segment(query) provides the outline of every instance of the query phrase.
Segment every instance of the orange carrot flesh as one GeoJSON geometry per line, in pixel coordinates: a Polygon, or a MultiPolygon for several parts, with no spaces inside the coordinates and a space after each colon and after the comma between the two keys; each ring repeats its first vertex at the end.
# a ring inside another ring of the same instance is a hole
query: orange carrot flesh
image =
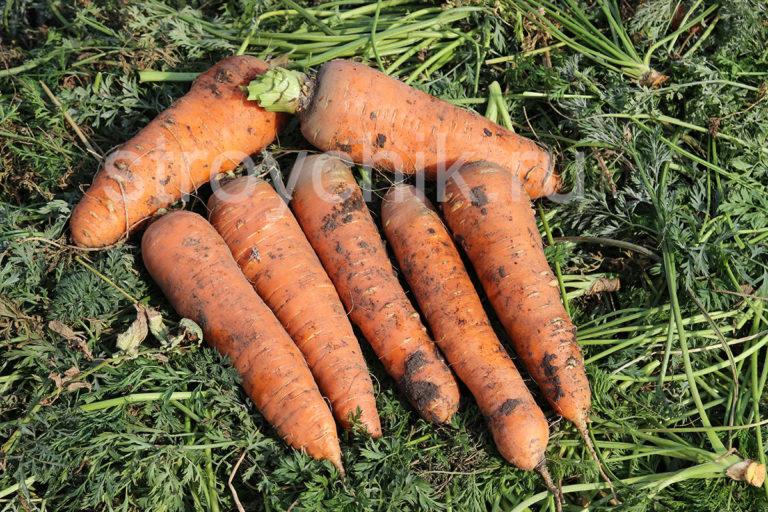
{"type": "Polygon", "coordinates": [[[297,161],[290,180],[295,183],[291,207],[303,230],[333,282],[354,324],[358,326],[387,370],[422,417],[437,423],[447,423],[458,409],[459,391],[456,382],[426,330],[396,277],[377,228],[365,204],[361,191],[348,166],[337,158],[326,155],[315,155],[297,161]]]}
{"type": "Polygon", "coordinates": [[[268,182],[252,176],[244,176],[226,184],[212,196],[208,204],[210,221],[226,242],[244,274],[281,322],[305,357],[322,393],[329,399],[335,416],[345,429],[352,428],[351,418],[358,414],[362,425],[372,437],[381,437],[381,428],[370,375],[358,342],[337,292],[289,208],[268,182]]]}
{"type": "Polygon", "coordinates": [[[556,193],[560,183],[550,153],[535,143],[473,112],[456,106],[413,88],[364,64],[342,60],[336,60],[323,64],[314,81],[281,69],[275,90],[254,92],[252,96],[267,108],[296,112],[300,120],[302,133],[312,145],[326,152],[335,152],[343,159],[389,171],[410,174],[424,171],[427,178],[444,182],[448,175],[466,163],[483,160],[509,166],[525,184],[528,194],[534,198],[556,193]],[[286,83],[304,82],[292,91],[303,91],[298,98],[286,98],[286,83]]]}
{"type": "Polygon", "coordinates": [[[467,385],[487,421],[497,447],[504,458],[521,469],[532,470],[542,464],[549,435],[547,419],[535,402],[514,364],[493,331],[479,297],[445,226],[427,199],[412,185],[400,185],[391,188],[382,202],[382,220],[387,239],[428,323],[438,345],[458,377],[467,385]]]}
{"type": "Polygon", "coordinates": [[[70,226],[73,243],[83,247],[103,247],[116,243],[149,216],[192,192],[218,173],[229,171],[250,155],[259,151],[273,141],[284,120],[284,115],[265,111],[255,103],[247,101],[241,87],[265,71],[268,65],[248,55],[225,58],[197,78],[190,91],[109,156],[72,214],[70,226]]]}
{"type": "Polygon", "coordinates": [[[224,241],[210,224],[196,213],[177,211],[162,217],[147,229],[142,240],[142,257],[148,271],[179,315],[189,318],[200,325],[208,342],[223,354],[229,357],[241,377],[244,388],[266,419],[291,446],[306,450],[312,457],[329,460],[343,472],[339,442],[333,417],[318,389],[303,356],[284,329],[241,272],[224,241]]]}
{"type": "Polygon", "coordinates": [[[575,338],[575,328],[562,305],[557,282],[547,262],[530,202],[513,173],[494,165],[481,163],[467,166],[448,182],[443,210],[447,224],[468,255],[493,307],[511,339],[514,349],[555,410],[582,430],[586,430],[591,402],[591,395],[581,352],[575,338]]]}

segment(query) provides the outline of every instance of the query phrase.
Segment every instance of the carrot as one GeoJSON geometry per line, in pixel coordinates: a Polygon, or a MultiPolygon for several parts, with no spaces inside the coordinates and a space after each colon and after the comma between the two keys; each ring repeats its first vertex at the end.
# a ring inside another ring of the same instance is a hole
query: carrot
{"type": "Polygon", "coordinates": [[[538,470],[558,501],[560,496],[546,467],[544,456],[549,437],[548,422],[534,400],[514,364],[496,336],[469,276],[445,226],[429,201],[412,185],[399,185],[390,188],[382,203],[382,220],[386,236],[439,346],[451,366],[476,399],[481,412],[487,421],[497,447],[506,460],[524,470],[538,470]]]}
{"type": "Polygon", "coordinates": [[[131,139],[107,157],[101,169],[73,213],[70,222],[71,237],[76,245],[84,247],[103,247],[116,243],[149,216],[195,190],[218,173],[231,170],[251,154],[259,151],[274,140],[285,116],[266,111],[247,101],[241,87],[267,69],[265,62],[249,56],[234,56],[220,61],[197,79],[188,93],[159,115],[131,139]]]}
{"type": "Polygon", "coordinates": [[[335,416],[344,428],[351,429],[353,417],[359,412],[362,425],[371,436],[380,438],[381,428],[370,376],[357,339],[336,291],[300,227],[284,201],[267,182],[252,176],[246,176],[227,183],[211,197],[208,204],[210,222],[222,236],[245,275],[278,318],[304,355],[322,393],[329,398],[335,416]]]}
{"type": "Polygon", "coordinates": [[[207,341],[231,360],[241,377],[244,388],[266,419],[291,446],[306,450],[312,457],[329,460],[343,473],[339,443],[333,418],[315,383],[301,353],[286,332],[243,275],[225,243],[212,226],[199,215],[184,211],[177,211],[161,217],[147,229],[142,240],[142,255],[146,268],[179,314],[200,324],[207,341]]]}
{"type": "Polygon", "coordinates": [[[552,194],[559,187],[559,178],[554,172],[550,154],[534,142],[506,129],[471,111],[457,107],[413,88],[368,66],[350,61],[336,60],[323,65],[313,80],[300,73],[277,68],[269,71],[249,85],[249,99],[255,99],[268,110],[296,113],[299,118],[303,135],[313,146],[359,164],[409,174],[425,171],[428,178],[444,181],[447,175],[465,163],[482,160],[509,166],[525,184],[527,192],[534,198],[552,194]]]}
{"type": "Polygon", "coordinates": [[[516,353],[556,412],[573,423],[584,439],[593,456],[597,458],[588,434],[588,424],[591,405],[591,393],[580,348],[575,337],[576,329],[562,305],[557,281],[548,265],[530,201],[514,174],[493,164],[479,162],[467,166],[447,181],[446,200],[442,207],[448,226],[467,254],[493,307],[510,338],[516,353]]]}
{"type": "Polygon", "coordinates": [[[317,155],[297,160],[290,180],[295,183],[291,206],[302,228],[334,284],[354,324],[358,326],[387,370],[422,417],[437,423],[447,423],[458,409],[459,393],[457,384],[397,279],[376,226],[366,206],[360,189],[347,165],[337,158],[327,155],[317,155]]]}
{"type": "Polygon", "coordinates": [[[533,470],[542,464],[549,434],[546,418],[532,397],[515,366],[493,331],[478,295],[465,269],[460,256],[438,214],[419,190],[409,185],[399,185],[391,188],[382,202],[382,221],[387,239],[414,294],[440,349],[457,375],[467,386],[477,401],[481,411],[487,420],[496,445],[504,458],[521,469],[533,470]]]}

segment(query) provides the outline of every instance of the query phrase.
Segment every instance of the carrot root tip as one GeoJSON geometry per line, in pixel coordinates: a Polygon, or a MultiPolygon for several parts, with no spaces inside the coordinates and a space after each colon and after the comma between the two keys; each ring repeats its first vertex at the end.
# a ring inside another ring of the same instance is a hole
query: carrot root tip
{"type": "Polygon", "coordinates": [[[606,473],[602,463],[598,455],[595,447],[591,439],[586,421],[575,423],[575,424],[592,458],[596,464],[601,478],[607,483],[615,501],[620,503],[616,494],[614,486],[612,481],[606,473]]]}
{"type": "Polygon", "coordinates": [[[557,512],[562,512],[563,496],[561,489],[555,484],[549,471],[543,460],[540,465],[536,469],[541,476],[549,492],[553,494],[557,512]]]}

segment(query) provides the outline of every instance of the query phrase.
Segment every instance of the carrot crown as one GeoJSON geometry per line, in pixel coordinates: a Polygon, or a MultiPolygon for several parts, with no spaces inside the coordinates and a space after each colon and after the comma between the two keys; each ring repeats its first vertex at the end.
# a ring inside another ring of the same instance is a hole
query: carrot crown
{"type": "Polygon", "coordinates": [[[248,95],[248,100],[255,100],[267,111],[275,112],[296,113],[301,107],[301,100],[304,95],[304,90],[308,82],[308,77],[300,72],[277,67],[268,71],[249,83],[247,87],[248,95]]]}

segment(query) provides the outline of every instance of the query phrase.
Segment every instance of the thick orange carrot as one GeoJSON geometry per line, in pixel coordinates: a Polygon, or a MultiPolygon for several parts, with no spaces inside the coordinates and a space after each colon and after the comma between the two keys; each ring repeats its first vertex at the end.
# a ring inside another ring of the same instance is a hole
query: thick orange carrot
{"type": "Polygon", "coordinates": [[[228,183],[214,193],[208,204],[210,221],[224,239],[244,273],[261,297],[274,312],[304,355],[322,393],[329,399],[335,416],[344,428],[351,428],[351,418],[360,412],[360,421],[370,435],[378,438],[382,433],[370,376],[358,342],[337,292],[293,215],[283,200],[267,182],[252,176],[244,176],[228,183]]]}
{"type": "Polygon", "coordinates": [[[536,143],[500,126],[473,112],[455,106],[413,88],[366,65],[349,61],[335,60],[323,65],[313,81],[300,73],[279,69],[272,70],[251,83],[249,98],[258,100],[266,109],[296,113],[300,119],[302,133],[311,144],[324,151],[337,153],[341,158],[382,169],[410,174],[425,171],[428,178],[442,180],[463,164],[480,160],[492,161],[511,168],[523,182],[529,195],[534,198],[555,193],[560,181],[553,169],[551,154],[536,143]]]}
{"type": "Polygon", "coordinates": [[[468,255],[492,305],[509,336],[516,352],[557,413],[574,423],[580,431],[586,432],[591,404],[591,394],[580,349],[575,338],[575,328],[562,305],[557,281],[547,262],[531,205],[516,177],[508,171],[492,164],[478,163],[466,167],[448,181],[443,211],[449,227],[468,255]]]}
{"type": "Polygon", "coordinates": [[[179,314],[196,322],[201,326],[209,343],[230,359],[240,375],[246,391],[267,420],[290,445],[305,450],[313,457],[330,461],[343,472],[339,442],[333,417],[318,389],[301,353],[270,310],[259,297],[242,273],[224,241],[205,219],[191,212],[177,211],[160,218],[148,228],[142,239],[142,255],[146,268],[179,314]]]}
{"type": "Polygon", "coordinates": [[[347,165],[337,158],[327,155],[315,155],[296,161],[291,180],[295,185],[291,206],[303,230],[333,282],[353,321],[360,329],[389,373],[396,380],[408,399],[424,418],[439,423],[448,422],[457,410],[459,395],[457,384],[397,279],[376,226],[366,206],[360,189],[347,165]]]}
{"type": "Polygon", "coordinates": [[[190,193],[218,173],[229,171],[250,155],[259,151],[274,140],[285,116],[265,111],[246,99],[241,87],[267,69],[265,62],[249,56],[237,56],[224,59],[198,77],[187,94],[158,116],[130,140],[108,156],[93,182],[72,214],[70,228],[74,243],[83,247],[104,247],[117,242],[146,218],[190,193]]]}
{"type": "Polygon", "coordinates": [[[391,188],[384,198],[382,206],[382,221],[387,239],[430,327],[436,342],[457,375],[469,388],[488,423],[496,445],[504,458],[522,469],[531,470],[542,466],[549,433],[547,421],[493,330],[460,256],[439,216],[427,199],[412,185],[399,185],[391,188]]]}

